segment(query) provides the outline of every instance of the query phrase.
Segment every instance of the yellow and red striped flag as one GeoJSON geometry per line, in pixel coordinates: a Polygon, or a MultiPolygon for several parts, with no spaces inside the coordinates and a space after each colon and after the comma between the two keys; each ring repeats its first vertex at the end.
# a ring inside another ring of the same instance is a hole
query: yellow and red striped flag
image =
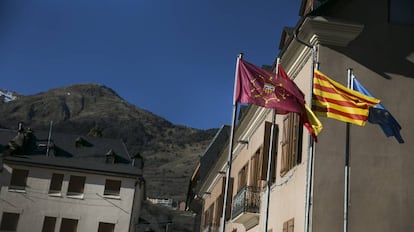
{"type": "Polygon", "coordinates": [[[314,70],[313,88],[312,111],[319,116],[331,118],[346,122],[352,123],[360,126],[364,126],[367,120],[369,112],[369,107],[376,105],[381,101],[375,98],[370,97],[348,88],[334,81],[318,70],[314,70]]]}

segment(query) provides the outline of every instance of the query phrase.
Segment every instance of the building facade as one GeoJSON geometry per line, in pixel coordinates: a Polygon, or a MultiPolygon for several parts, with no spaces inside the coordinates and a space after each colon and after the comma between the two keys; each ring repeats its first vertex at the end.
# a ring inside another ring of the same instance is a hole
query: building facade
{"type": "MultiPolygon", "coordinates": [[[[270,193],[268,202],[266,188],[267,156],[270,144],[271,123],[273,119],[272,110],[250,105],[238,122],[235,131],[231,177],[227,210],[231,211],[225,220],[225,231],[272,231],[290,232],[297,231],[316,231],[321,232],[344,231],[344,225],[351,231],[414,231],[411,218],[414,213],[414,187],[410,184],[414,176],[410,165],[414,163],[413,150],[414,135],[410,101],[413,97],[414,77],[414,18],[410,12],[414,10],[412,2],[393,0],[369,1],[310,1],[302,1],[300,12],[301,17],[294,28],[285,28],[280,43],[280,63],[304,94],[307,104],[311,104],[313,71],[314,66],[335,81],[347,86],[347,70],[352,69],[355,76],[393,115],[402,127],[401,134],[405,142],[400,144],[394,137],[385,136],[379,125],[368,123],[362,127],[350,124],[348,145],[350,159],[349,192],[348,206],[344,207],[345,189],[345,157],[347,140],[346,123],[330,118],[320,118],[324,128],[316,143],[312,145],[311,138],[295,114],[276,115],[274,133],[273,160],[269,161],[273,170],[270,176],[270,193]]],[[[220,231],[223,225],[222,220],[224,178],[227,170],[228,145],[224,145],[218,156],[196,194],[202,201],[200,231],[220,231]]]]}
{"type": "Polygon", "coordinates": [[[35,133],[21,127],[16,137],[16,131],[4,130],[0,131],[2,150],[2,165],[0,175],[0,210],[1,214],[0,231],[126,231],[135,231],[135,226],[138,222],[139,214],[144,192],[144,181],[142,177],[142,168],[129,155],[123,143],[117,140],[54,133],[50,136],[46,133],[35,133]]]}

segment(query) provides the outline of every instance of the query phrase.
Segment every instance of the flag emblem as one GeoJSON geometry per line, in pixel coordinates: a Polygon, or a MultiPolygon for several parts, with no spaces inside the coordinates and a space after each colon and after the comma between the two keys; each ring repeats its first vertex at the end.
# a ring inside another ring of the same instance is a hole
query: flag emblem
{"type": "Polygon", "coordinates": [[[275,86],[271,84],[267,83],[265,83],[263,88],[263,92],[267,94],[272,94],[275,90],[275,86]]]}

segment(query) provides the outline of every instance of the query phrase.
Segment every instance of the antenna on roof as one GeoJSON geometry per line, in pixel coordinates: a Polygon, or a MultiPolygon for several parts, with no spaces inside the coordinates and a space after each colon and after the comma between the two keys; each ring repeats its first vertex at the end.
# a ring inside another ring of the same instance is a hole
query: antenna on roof
{"type": "Polygon", "coordinates": [[[51,137],[53,122],[53,120],[51,120],[50,123],[50,125],[48,137],[47,147],[46,156],[49,156],[49,152],[50,148],[49,150],[51,137]]]}

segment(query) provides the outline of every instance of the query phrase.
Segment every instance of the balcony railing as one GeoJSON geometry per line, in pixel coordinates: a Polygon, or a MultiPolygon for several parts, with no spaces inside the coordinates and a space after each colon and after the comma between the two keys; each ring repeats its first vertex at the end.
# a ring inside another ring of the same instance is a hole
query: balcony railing
{"type": "Polygon", "coordinates": [[[245,213],[249,213],[258,214],[260,209],[260,188],[258,187],[250,186],[246,186],[241,189],[236,195],[233,199],[232,210],[232,219],[234,219],[240,215],[241,214],[245,213]]]}

